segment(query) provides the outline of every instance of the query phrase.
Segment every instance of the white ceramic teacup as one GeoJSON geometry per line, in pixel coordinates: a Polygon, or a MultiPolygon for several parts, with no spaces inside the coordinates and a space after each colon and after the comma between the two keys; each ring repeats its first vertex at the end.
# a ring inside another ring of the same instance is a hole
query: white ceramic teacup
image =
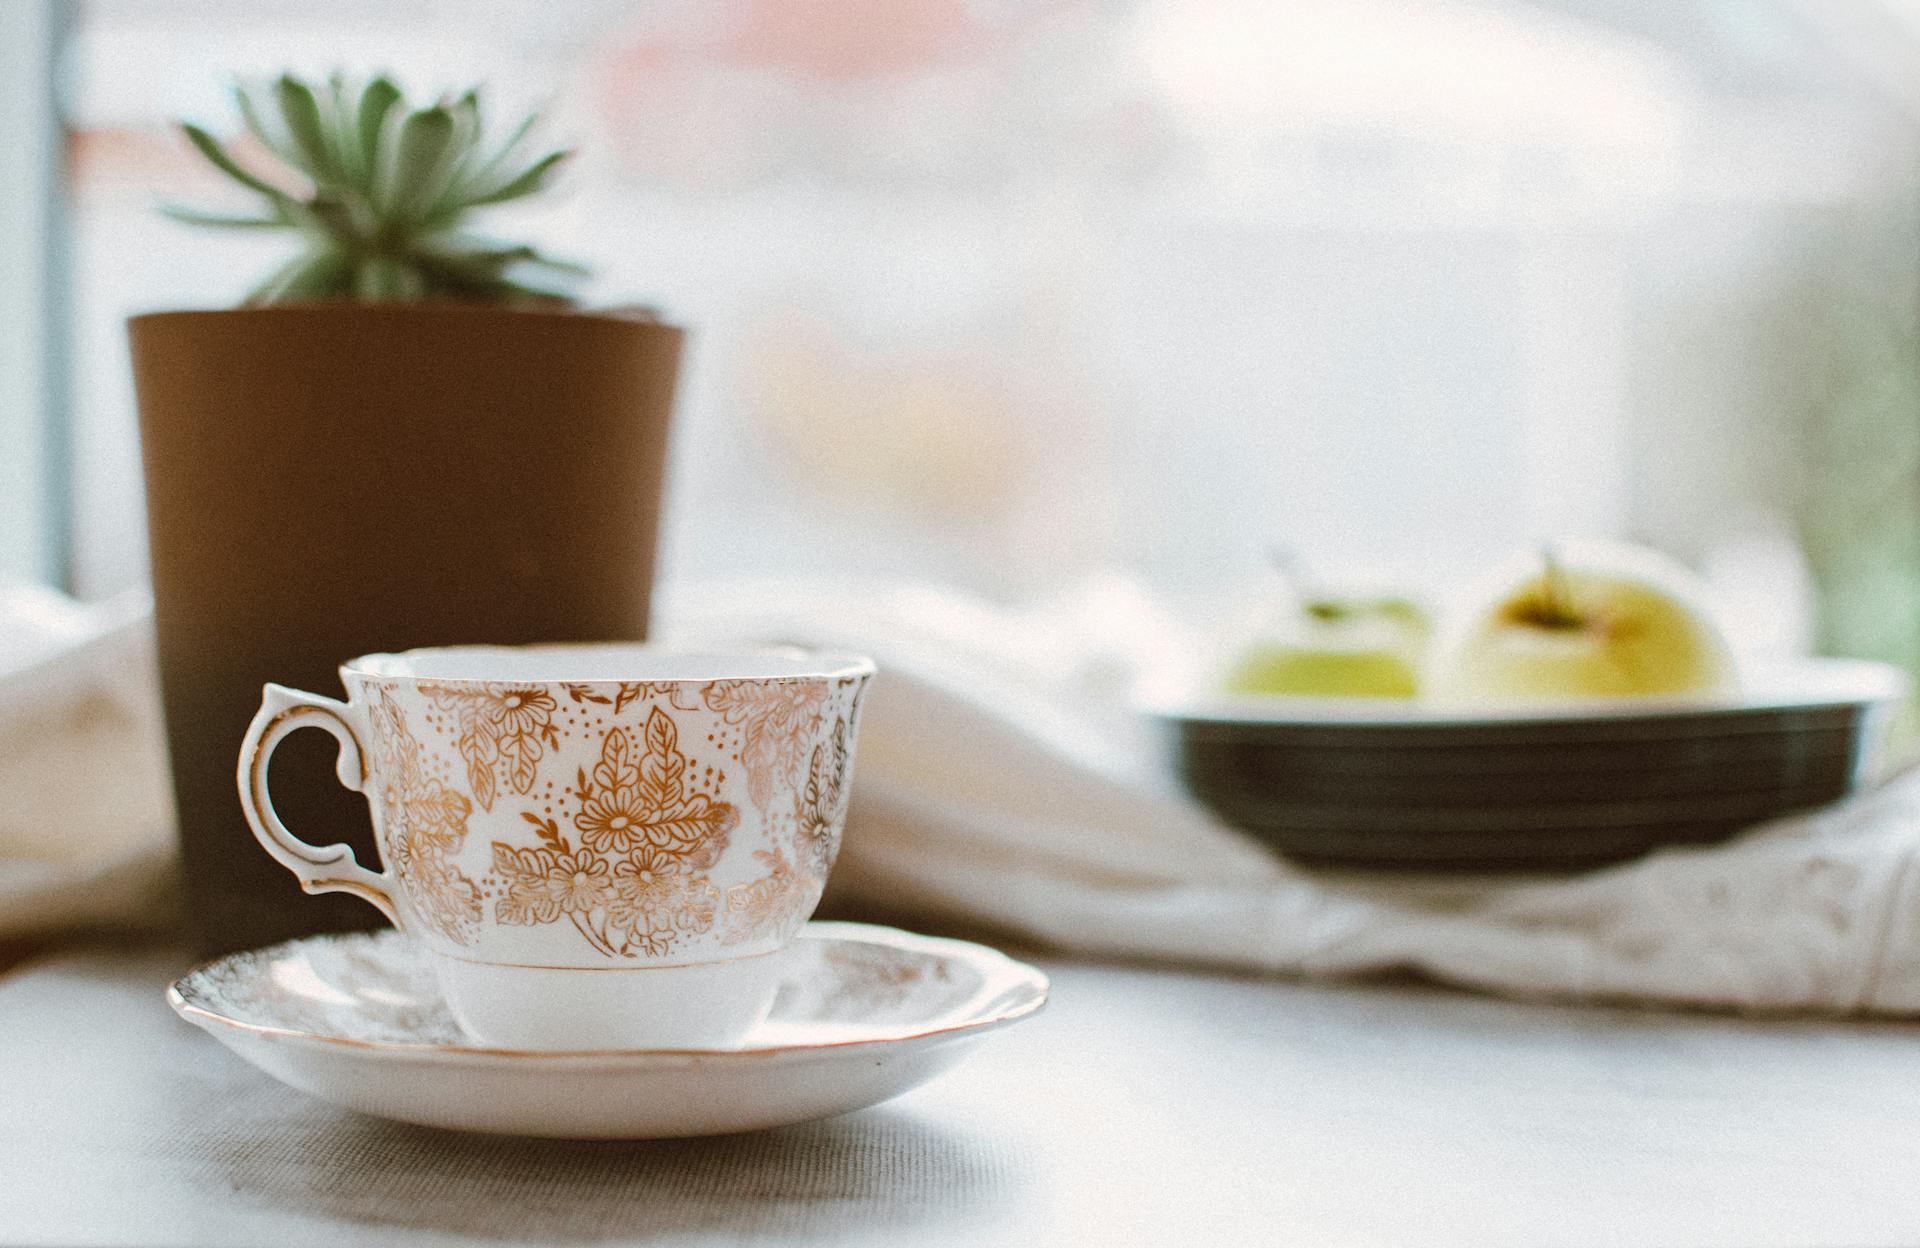
{"type": "Polygon", "coordinates": [[[861,697],[875,667],[867,659],[796,651],[693,653],[627,645],[443,648],[364,656],[341,667],[346,703],[269,684],[243,744],[237,771],[241,800],[259,842],[312,892],[347,891],[368,900],[432,952],[453,1014],[482,1043],[522,1049],[714,1048],[737,1043],[765,1014],[779,981],[779,954],[815,908],[842,835],[861,697]],[[338,738],[340,780],[367,796],[386,870],[364,869],[346,845],[312,846],[285,829],[268,799],[268,760],[284,736],[314,726],[338,738]]]}

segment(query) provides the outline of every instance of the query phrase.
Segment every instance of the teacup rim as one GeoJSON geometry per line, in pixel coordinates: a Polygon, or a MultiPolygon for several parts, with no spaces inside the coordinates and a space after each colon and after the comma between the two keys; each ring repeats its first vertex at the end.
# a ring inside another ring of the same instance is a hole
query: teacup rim
{"type": "Polygon", "coordinates": [[[718,683],[783,684],[871,678],[878,670],[873,659],[848,651],[797,645],[700,646],[638,642],[556,642],[523,644],[471,643],[375,652],[355,656],[339,665],[340,676],[386,683],[443,686],[485,686],[499,684],[604,687],[610,689],[637,682],[665,686],[697,687],[718,683]],[[459,675],[382,670],[383,661],[398,663],[430,655],[524,654],[562,651],[623,653],[695,663],[711,661],[716,669],[706,674],[665,676],[645,673],[617,675],[459,675]],[[778,659],[803,670],[754,674],[726,670],[728,665],[778,659]]]}

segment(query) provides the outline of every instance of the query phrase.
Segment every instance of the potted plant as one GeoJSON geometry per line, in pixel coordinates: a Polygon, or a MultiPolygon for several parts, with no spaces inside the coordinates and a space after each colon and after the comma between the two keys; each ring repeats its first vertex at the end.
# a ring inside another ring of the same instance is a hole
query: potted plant
{"type": "MultiPolygon", "coordinates": [[[[298,250],[237,309],[140,314],[128,322],[145,466],[157,632],[176,800],[198,938],[212,952],[365,921],[367,911],[345,896],[305,900],[252,840],[233,792],[234,754],[266,680],[335,689],[337,663],[359,653],[445,643],[639,639],[645,637],[668,423],[684,333],[649,316],[584,310],[569,296],[583,273],[526,245],[480,237],[470,227],[480,210],[542,191],[569,153],[525,151],[532,118],[492,140],[476,90],[416,107],[386,78],[315,86],[290,75],[234,95],[257,151],[244,160],[199,126],[181,127],[195,149],[260,201],[257,213],[236,217],[176,209],[182,219],[219,228],[284,231],[298,250]]],[[[374,854],[364,807],[331,780],[332,745],[303,733],[286,748],[273,790],[289,824],[374,854]]]]}

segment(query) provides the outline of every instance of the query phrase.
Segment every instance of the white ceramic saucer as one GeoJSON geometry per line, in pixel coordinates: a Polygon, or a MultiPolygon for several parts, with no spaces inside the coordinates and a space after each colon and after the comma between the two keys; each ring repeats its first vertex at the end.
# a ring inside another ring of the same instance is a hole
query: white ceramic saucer
{"type": "Polygon", "coordinates": [[[479,1132],[573,1138],[665,1138],[761,1129],[840,1114],[891,1099],[948,1069],[989,1032],[1031,1015],[1045,1003],[1049,985],[1041,972],[980,945],[856,923],[812,923],[787,951],[783,983],[770,1015],[738,1049],[538,1052],[489,1048],[469,1043],[446,1011],[428,959],[395,931],[312,937],[220,959],[175,981],[167,995],[175,1011],[266,1072],[300,1091],[357,1111],[419,1124],[479,1132]]]}

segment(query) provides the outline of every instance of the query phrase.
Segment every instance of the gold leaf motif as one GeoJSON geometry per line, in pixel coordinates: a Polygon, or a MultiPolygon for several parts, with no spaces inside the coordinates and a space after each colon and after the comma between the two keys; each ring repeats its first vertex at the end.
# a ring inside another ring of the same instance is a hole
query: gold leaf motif
{"type": "Polygon", "coordinates": [[[465,840],[472,806],[466,797],[430,776],[421,760],[422,748],[408,727],[402,710],[389,692],[382,689],[372,708],[373,740],[378,753],[376,770],[387,782],[380,794],[384,851],[422,923],[461,946],[470,943],[482,917],[482,900],[477,886],[450,861],[465,840]]]}
{"type": "Polygon", "coordinates": [[[537,816],[530,812],[522,811],[522,818],[535,826],[543,843],[560,850],[565,850],[567,844],[559,831],[558,825],[554,820],[537,816]]]}
{"type": "Polygon", "coordinates": [[[755,856],[768,865],[768,874],[756,880],[728,888],[726,896],[728,926],[722,939],[725,944],[737,944],[764,937],[783,937],[799,924],[802,886],[783,853],[777,848],[771,851],[756,851],[755,856]]]}
{"type": "Polygon", "coordinates": [[[804,758],[805,741],[817,730],[827,689],[823,683],[802,681],[746,682],[715,681],[703,687],[702,694],[707,707],[741,730],[740,761],[746,772],[750,799],[763,811],[769,807],[776,784],[793,784],[804,758]]]}
{"type": "Polygon", "coordinates": [[[658,808],[668,808],[681,800],[684,760],[678,751],[677,731],[670,717],[657,708],[649,716],[645,730],[647,752],[641,766],[641,783],[648,800],[658,808]]]}
{"type": "Polygon", "coordinates": [[[469,783],[475,799],[483,809],[490,810],[495,799],[495,785],[492,765],[490,761],[484,761],[474,753],[468,753],[467,758],[469,783]]]}
{"type": "Polygon", "coordinates": [[[472,808],[468,799],[456,790],[435,784],[423,784],[415,787],[407,800],[406,817],[410,839],[415,846],[430,847],[441,852],[450,853],[457,849],[466,836],[466,823],[472,808]]]}
{"type": "Polygon", "coordinates": [[[537,778],[537,766],[549,748],[558,748],[558,730],[552,721],[559,704],[544,687],[501,684],[420,687],[422,693],[453,716],[458,729],[456,747],[467,764],[467,777],[476,802],[490,812],[498,792],[497,770],[503,763],[507,782],[515,792],[530,793],[537,778]]]}
{"type": "Polygon", "coordinates": [[[462,945],[468,944],[483,915],[483,902],[478,886],[442,854],[420,853],[413,856],[411,864],[412,875],[406,887],[415,909],[444,935],[462,945]]]}
{"type": "Polygon", "coordinates": [[[520,755],[515,758],[509,773],[510,781],[518,792],[525,793],[531,790],[535,779],[537,758],[532,755],[520,755]]]}
{"type": "Polygon", "coordinates": [[[666,698],[674,708],[684,710],[695,710],[697,706],[683,704],[680,700],[683,683],[675,681],[637,681],[616,683],[610,686],[614,692],[612,697],[601,691],[606,686],[585,682],[566,682],[562,685],[570,700],[577,704],[592,704],[610,706],[616,716],[632,702],[644,696],[653,695],[666,698]]]}
{"type": "Polygon", "coordinates": [[[846,812],[848,751],[847,740],[849,726],[846,719],[838,719],[830,738],[815,745],[811,755],[808,775],[800,797],[795,847],[802,870],[812,879],[824,881],[833,864],[837,849],[837,832],[844,822],[846,812]]]}

